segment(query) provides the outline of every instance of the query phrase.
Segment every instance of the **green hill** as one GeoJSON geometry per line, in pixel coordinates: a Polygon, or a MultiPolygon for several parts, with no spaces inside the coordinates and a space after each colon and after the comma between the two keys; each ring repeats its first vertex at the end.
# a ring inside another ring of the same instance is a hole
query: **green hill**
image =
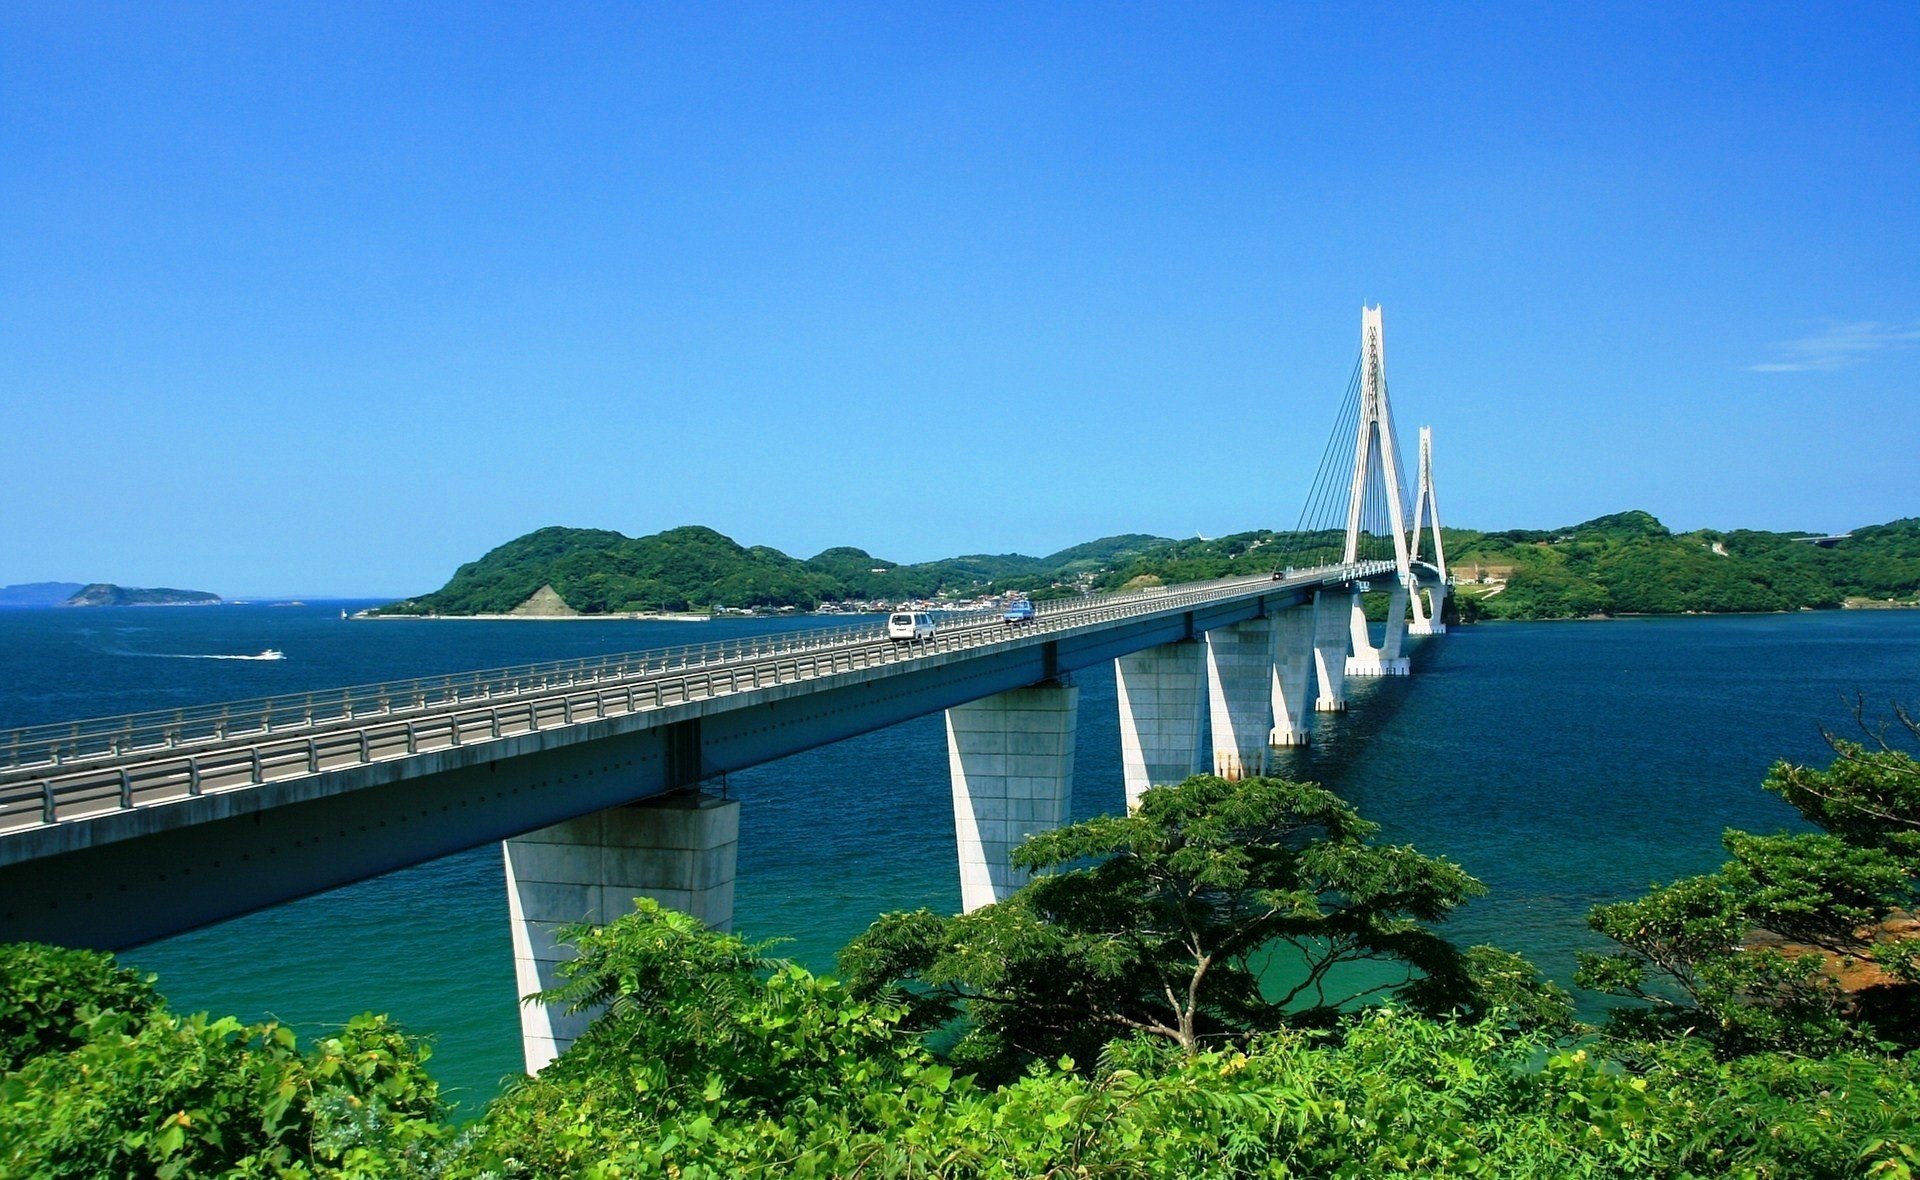
{"type": "Polygon", "coordinates": [[[449,615],[507,613],[549,584],[572,609],[585,614],[732,607],[813,607],[824,601],[921,599],[942,593],[973,594],[989,589],[1053,590],[1055,583],[1097,574],[1112,560],[1168,542],[1140,535],[1105,538],[1040,558],[1017,554],[965,556],[906,566],[851,547],[833,547],[804,562],[769,547],[744,547],[712,529],[688,525],[637,539],[607,530],[550,527],[519,537],[460,567],[443,589],[385,607],[381,613],[449,615]]]}
{"type": "Polygon", "coordinates": [[[1561,618],[1605,614],[1650,614],[1770,611],[1838,607],[1848,599],[1910,600],[1920,593],[1920,519],[1910,518],[1859,529],[1837,542],[1814,544],[1809,534],[1705,530],[1673,534],[1648,513],[1636,512],[1604,517],[1550,533],[1484,533],[1448,530],[1449,565],[1466,586],[1464,596],[1488,618],[1561,618]]]}
{"type": "MultiPolygon", "coordinates": [[[[1339,533],[1297,535],[1258,530],[1212,539],[1171,540],[1137,533],[1104,538],[1043,556],[974,554],[915,564],[899,564],[854,547],[834,547],[804,561],[767,547],[744,547],[710,528],[687,526],[635,539],[607,530],[549,527],[518,538],[461,567],[441,590],[386,607],[386,613],[508,613],[546,585],[581,614],[716,607],[812,607],[824,601],[886,601],[1018,590],[1046,598],[1122,586],[1139,579],[1175,582],[1253,573],[1324,559],[1339,547],[1339,533]]],[[[1460,605],[1470,618],[1569,618],[1599,614],[1764,611],[1838,607],[1848,599],[1909,600],[1920,594],[1920,518],[1862,528],[1843,539],[1815,544],[1809,534],[1703,530],[1674,534],[1648,512],[1628,511],[1553,530],[1445,530],[1450,567],[1462,584],[1460,605]]]]}

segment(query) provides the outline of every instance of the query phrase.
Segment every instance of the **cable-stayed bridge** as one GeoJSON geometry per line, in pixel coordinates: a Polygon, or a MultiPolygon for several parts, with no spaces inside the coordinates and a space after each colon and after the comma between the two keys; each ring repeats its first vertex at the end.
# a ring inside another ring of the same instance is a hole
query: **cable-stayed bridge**
{"type": "MultiPolygon", "coordinates": [[[[51,725],[0,733],[0,936],[116,950],[490,842],[502,842],[520,992],[553,984],[559,924],[613,918],[644,894],[722,928],[731,924],[739,804],[700,789],[723,774],[944,710],[963,901],[969,910],[1006,896],[1023,882],[1008,856],[1027,836],[1067,820],[1080,698],[1074,674],[1109,662],[1116,668],[1126,798],[1205,769],[1232,778],[1264,773],[1274,748],[1308,743],[1315,713],[1345,710],[1347,678],[1408,674],[1407,634],[1439,634],[1448,583],[1433,489],[1430,433],[1421,430],[1416,480],[1404,481],[1388,391],[1380,309],[1363,309],[1360,355],[1297,527],[1273,544],[1273,572],[1042,604],[1033,622],[1008,626],[997,615],[952,617],[930,641],[897,644],[872,624],[51,725]],[[1386,591],[1388,615],[1377,637],[1362,604],[1368,591],[1386,591]]],[[[528,1069],[538,1070],[576,1036],[585,1020],[531,1005],[521,1010],[528,1069]]]]}

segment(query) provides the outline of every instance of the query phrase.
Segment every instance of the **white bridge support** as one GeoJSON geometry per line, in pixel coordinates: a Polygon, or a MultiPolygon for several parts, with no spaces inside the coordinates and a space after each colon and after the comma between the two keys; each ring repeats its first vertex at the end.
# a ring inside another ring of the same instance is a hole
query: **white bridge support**
{"type": "Polygon", "coordinates": [[[1068,683],[1050,682],[995,694],[945,711],[963,909],[966,913],[1007,898],[1030,878],[1010,865],[1010,852],[1030,836],[1063,825],[1070,810],[1079,689],[1068,683]]]}
{"type": "Polygon", "coordinates": [[[1356,561],[1364,523],[1362,513],[1370,480],[1377,470],[1383,482],[1389,527],[1393,542],[1396,571],[1382,646],[1373,647],[1360,593],[1353,596],[1351,615],[1352,654],[1346,665],[1347,676],[1408,675],[1409,662],[1401,653],[1410,589],[1414,584],[1397,451],[1385,376],[1384,333],[1381,309],[1377,306],[1362,311],[1360,411],[1351,484],[1344,561],[1356,561]]]}
{"type": "Polygon", "coordinates": [[[1272,725],[1273,619],[1258,618],[1208,631],[1205,637],[1213,774],[1232,781],[1266,774],[1272,725]]]}
{"type": "Polygon", "coordinates": [[[1313,711],[1317,687],[1315,646],[1317,613],[1313,603],[1279,612],[1272,620],[1271,701],[1272,727],[1268,744],[1275,748],[1306,746],[1309,741],[1309,720],[1313,711]]]}
{"type": "Polygon", "coordinates": [[[1432,443],[1432,428],[1422,426],[1419,432],[1419,450],[1417,488],[1411,540],[1411,560],[1419,561],[1423,524],[1430,527],[1434,554],[1434,564],[1440,579],[1430,590],[1431,602],[1430,613],[1422,609],[1421,597],[1416,587],[1412,602],[1414,616],[1410,633],[1418,635],[1444,634],[1448,628],[1442,619],[1449,586],[1448,574],[1434,488],[1431,457],[1432,443]]]}
{"type": "Polygon", "coordinates": [[[1200,642],[1188,640],[1151,648],[1120,657],[1115,661],[1125,798],[1131,813],[1148,787],[1178,783],[1198,771],[1205,698],[1205,653],[1200,642]]]}
{"type": "Polygon", "coordinates": [[[1391,591],[1382,645],[1375,647],[1372,642],[1369,623],[1365,614],[1363,596],[1357,593],[1352,596],[1350,615],[1352,654],[1346,661],[1345,672],[1350,677],[1404,676],[1410,673],[1410,659],[1402,654],[1409,600],[1408,582],[1396,581],[1391,591]]]}
{"type": "MultiPolygon", "coordinates": [[[[634,899],[647,896],[723,931],[731,929],[739,827],[739,803],[696,792],[681,792],[608,809],[509,839],[503,843],[517,989],[522,998],[562,983],[558,967],[572,956],[571,948],[555,943],[555,933],[562,925],[581,921],[607,923],[631,911],[634,899]]],[[[569,1014],[559,1007],[524,1002],[520,1010],[526,1072],[536,1074],[568,1047],[590,1023],[594,1013],[569,1014]]]]}
{"type": "Polygon", "coordinates": [[[1345,712],[1347,708],[1345,689],[1346,664],[1349,642],[1349,621],[1354,595],[1341,591],[1317,591],[1314,598],[1313,609],[1314,620],[1313,655],[1317,694],[1314,708],[1319,712],[1345,712]]]}

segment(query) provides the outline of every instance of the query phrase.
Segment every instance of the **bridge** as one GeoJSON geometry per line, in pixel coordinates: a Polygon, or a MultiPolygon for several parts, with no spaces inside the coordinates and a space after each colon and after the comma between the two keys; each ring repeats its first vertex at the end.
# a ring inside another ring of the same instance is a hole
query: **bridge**
{"type": "MultiPolygon", "coordinates": [[[[1347,678],[1409,674],[1406,635],[1439,635],[1448,582],[1432,480],[1430,432],[1422,428],[1416,482],[1403,483],[1386,381],[1380,309],[1363,309],[1361,352],[1311,495],[1275,572],[1042,603],[1032,623],[1005,625],[997,614],[951,616],[929,642],[896,643],[868,624],[20,729],[0,734],[0,937],[117,950],[487,843],[502,842],[520,994],[554,983],[560,924],[615,918],[644,894],[724,929],[731,924],[739,804],[701,789],[723,775],[944,709],[963,905],[972,910],[1007,896],[1025,880],[1008,862],[1014,846],[1068,818],[1079,702],[1074,673],[1109,663],[1116,669],[1126,800],[1205,768],[1230,779],[1265,773],[1274,749],[1308,743],[1315,713],[1345,710],[1347,678]],[[1377,643],[1362,600],[1374,588],[1388,591],[1387,618],[1377,643]]],[[[576,1037],[586,1019],[527,1005],[521,1012],[528,1070],[537,1071],[576,1037]]]]}

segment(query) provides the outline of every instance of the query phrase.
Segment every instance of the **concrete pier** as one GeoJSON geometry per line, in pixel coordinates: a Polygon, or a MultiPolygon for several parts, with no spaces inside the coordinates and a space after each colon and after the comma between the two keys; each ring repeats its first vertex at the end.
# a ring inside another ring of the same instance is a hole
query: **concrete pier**
{"type": "Polygon", "coordinates": [[[1422,609],[1423,594],[1417,590],[1413,595],[1414,617],[1407,632],[1412,635],[1438,635],[1447,633],[1447,625],[1441,621],[1449,589],[1444,582],[1428,588],[1424,595],[1427,600],[1427,609],[1422,609]]]}
{"type": "Polygon", "coordinates": [[[1176,784],[1198,771],[1205,692],[1205,657],[1201,643],[1188,640],[1147,649],[1115,659],[1124,787],[1128,810],[1134,809],[1148,786],[1176,784]]]}
{"type": "Polygon", "coordinates": [[[1408,588],[1404,582],[1396,581],[1392,588],[1383,641],[1380,647],[1373,647],[1368,621],[1365,616],[1362,595],[1354,594],[1351,616],[1351,638],[1353,654],[1346,661],[1346,675],[1362,677],[1402,676],[1410,674],[1410,660],[1401,654],[1408,610],[1408,588]]]}
{"type": "MultiPolygon", "coordinates": [[[[509,839],[503,843],[517,989],[521,998],[563,982],[557,968],[573,953],[553,938],[560,925],[583,920],[604,924],[631,911],[635,897],[650,897],[722,931],[731,929],[739,826],[739,803],[695,792],[680,792],[598,812],[509,839]]],[[[592,1019],[592,1013],[568,1014],[558,1007],[522,1003],[520,1011],[526,1072],[537,1073],[571,1044],[592,1019]]]]}
{"type": "Polygon", "coordinates": [[[1281,612],[1272,618],[1271,701],[1272,727],[1268,745],[1277,748],[1307,745],[1309,740],[1308,724],[1316,690],[1315,663],[1315,610],[1310,604],[1281,612]]]}
{"type": "Polygon", "coordinates": [[[1345,591],[1320,591],[1315,594],[1313,604],[1314,625],[1313,654],[1317,695],[1314,708],[1319,712],[1346,712],[1345,684],[1350,616],[1358,606],[1358,595],[1345,591]]]}
{"type": "Polygon", "coordinates": [[[1205,636],[1213,773],[1231,781],[1266,773],[1272,721],[1273,620],[1258,618],[1208,631],[1205,636]]]}
{"type": "Polygon", "coordinates": [[[1012,867],[1009,854],[1029,836],[1065,824],[1070,806],[1079,689],[1067,683],[1049,682],[1003,692],[945,711],[963,910],[968,912],[1007,898],[1029,879],[1012,867]]]}

